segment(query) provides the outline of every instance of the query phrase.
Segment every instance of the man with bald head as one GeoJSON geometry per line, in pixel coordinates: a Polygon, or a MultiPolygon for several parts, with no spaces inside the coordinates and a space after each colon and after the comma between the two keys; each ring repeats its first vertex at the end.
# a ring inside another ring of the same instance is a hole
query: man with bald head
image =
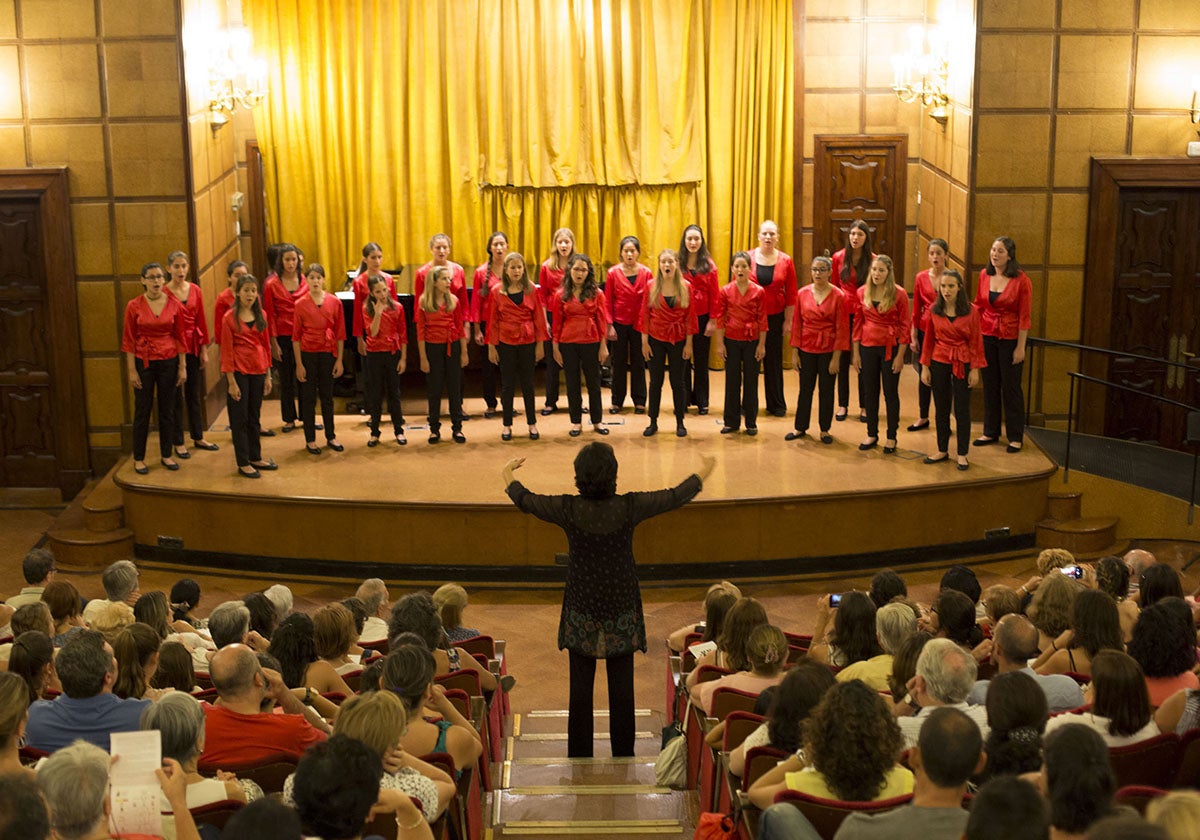
{"type": "Polygon", "coordinates": [[[215,705],[204,707],[206,718],[205,746],[199,762],[203,765],[243,765],[282,753],[297,761],[309,746],[325,739],[326,734],[309,723],[303,715],[304,705],[287,688],[278,672],[261,667],[255,652],[243,644],[229,644],[217,651],[210,661],[210,675],[219,697],[215,705]],[[275,703],[282,707],[284,714],[271,713],[275,703]]]}
{"type": "Polygon", "coordinates": [[[1130,573],[1130,580],[1128,596],[1135,597],[1139,590],[1140,575],[1149,567],[1156,564],[1156,558],[1151,552],[1140,549],[1131,549],[1122,558],[1130,573]]]}
{"type": "MultiPolygon", "coordinates": [[[[1078,708],[1085,703],[1081,688],[1072,678],[1061,674],[1049,675],[1037,674],[1027,663],[1037,656],[1038,631],[1025,616],[1018,614],[1009,614],[1002,617],[993,632],[991,658],[1000,673],[1020,671],[1033,678],[1046,695],[1050,713],[1055,713],[1078,708]]],[[[985,704],[989,683],[986,679],[976,682],[967,699],[968,704],[980,705],[985,704]]]]}

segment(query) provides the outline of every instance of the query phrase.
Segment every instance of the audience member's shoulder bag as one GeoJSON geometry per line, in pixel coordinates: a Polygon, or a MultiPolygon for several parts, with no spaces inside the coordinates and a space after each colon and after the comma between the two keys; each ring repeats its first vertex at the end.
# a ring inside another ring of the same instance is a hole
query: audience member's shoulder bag
{"type": "Polygon", "coordinates": [[[732,840],[738,837],[736,815],[727,815],[718,813],[704,812],[699,817],[693,840],[732,840]]]}

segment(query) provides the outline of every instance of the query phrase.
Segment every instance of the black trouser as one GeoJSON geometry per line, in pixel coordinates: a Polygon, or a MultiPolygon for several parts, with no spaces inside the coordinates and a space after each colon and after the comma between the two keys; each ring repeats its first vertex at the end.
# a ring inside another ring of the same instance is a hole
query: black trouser
{"type": "MultiPolygon", "coordinates": [[[[485,342],[481,370],[482,395],[489,410],[494,410],[497,406],[497,390],[498,368],[490,360],[485,342]]],[[[486,342],[487,328],[486,322],[480,322],[478,326],[486,342]]]]}
{"type": "Polygon", "coordinates": [[[252,462],[261,462],[260,429],[260,415],[266,374],[250,374],[235,372],[234,376],[241,394],[240,399],[234,400],[231,396],[227,396],[227,409],[236,461],[239,467],[246,467],[252,462]]]}
{"type": "Polygon", "coordinates": [[[820,432],[828,432],[831,426],[834,409],[834,388],[837,374],[830,373],[829,368],[833,356],[832,352],[817,354],[800,351],[800,390],[798,398],[795,426],[796,431],[806,432],[810,424],[813,391],[818,388],[818,420],[820,432]]]}
{"type": "Polygon", "coordinates": [[[536,397],[534,387],[534,371],[536,359],[536,342],[513,345],[500,342],[497,346],[501,384],[501,401],[503,426],[511,427],[514,415],[514,401],[516,386],[519,380],[523,399],[527,425],[531,426],[536,425],[536,397]]]}
{"type": "MultiPolygon", "coordinates": [[[[568,728],[568,757],[593,757],[594,729],[593,692],[597,659],[568,650],[570,663],[569,668],[570,682],[568,728]]],[[[605,664],[609,702],[609,724],[612,755],[618,757],[634,755],[635,728],[633,653],[607,658],[605,664]]]]}
{"type": "MultiPolygon", "coordinates": [[[[838,396],[837,403],[839,407],[848,408],[849,404],[849,389],[850,364],[842,364],[837,375],[837,384],[838,396]]],[[[859,408],[865,408],[863,380],[860,374],[857,380],[857,389],[859,408]]],[[[852,334],[854,317],[850,314],[848,334],[852,334]]]]}
{"type": "Polygon", "coordinates": [[[1017,339],[1003,339],[991,336],[983,336],[986,366],[981,372],[983,383],[984,405],[983,436],[991,438],[999,438],[1001,414],[1003,409],[1005,433],[1009,442],[1023,442],[1024,422],[1024,399],[1022,389],[1022,380],[1023,363],[1012,364],[1012,355],[1017,345],[1017,339]]]}
{"type": "Polygon", "coordinates": [[[674,413],[678,422],[682,422],[686,414],[688,400],[683,357],[684,341],[674,342],[659,341],[651,336],[649,342],[651,349],[651,358],[649,362],[650,376],[647,413],[651,420],[656,420],[659,413],[662,392],[665,376],[665,367],[669,364],[670,371],[669,375],[674,407],[674,413]]]}
{"type": "MultiPolygon", "coordinates": [[[[881,346],[860,346],[861,369],[859,375],[864,407],[867,417],[867,437],[878,437],[880,388],[881,382],[886,406],[887,431],[886,440],[896,440],[899,425],[900,405],[898,386],[900,374],[893,371],[893,361],[885,358],[888,348],[881,346]]],[[[896,344],[892,349],[893,358],[900,348],[896,344]]]]}
{"type": "Polygon", "coordinates": [[[159,413],[158,421],[160,454],[163,459],[172,457],[172,440],[176,425],[178,357],[173,356],[166,359],[144,362],[138,358],[135,363],[137,372],[141,380],[141,388],[134,389],[133,456],[135,461],[145,461],[151,413],[155,400],[155,394],[157,389],[159,413]]]}
{"type": "Polygon", "coordinates": [[[308,444],[314,443],[316,438],[315,419],[316,402],[319,396],[321,404],[322,421],[326,440],[334,440],[336,436],[334,429],[333,368],[336,360],[332,354],[327,352],[318,352],[314,353],[301,351],[301,360],[305,369],[306,379],[300,385],[300,418],[303,422],[305,439],[308,444]]]}
{"type": "Polygon", "coordinates": [[[952,407],[956,425],[957,451],[958,456],[966,456],[969,452],[971,419],[970,408],[970,390],[968,386],[969,365],[964,365],[964,375],[961,379],[953,376],[953,365],[934,361],[930,364],[931,380],[931,391],[935,402],[936,432],[938,452],[948,452],[950,432],[950,418],[952,407]]]}
{"type": "Polygon", "coordinates": [[[758,386],[759,362],[755,357],[758,341],[754,340],[743,341],[726,338],[725,388],[723,425],[733,429],[739,428],[743,414],[747,428],[756,428],[758,405],[758,386]]]}
{"type": "MultiPolygon", "coordinates": [[[[560,368],[553,356],[553,346],[552,341],[548,340],[544,342],[545,380],[546,406],[556,406],[559,394],[559,380],[560,368]]],[[[552,326],[552,318],[547,314],[548,323],[552,326]]]]}
{"type": "Polygon", "coordinates": [[[627,380],[630,395],[635,407],[643,407],[646,403],[645,361],[642,352],[642,334],[632,325],[613,323],[616,336],[611,352],[612,377],[611,394],[612,405],[617,408],[622,407],[625,399],[627,380]]]}
{"type": "Polygon", "coordinates": [[[919,419],[928,419],[932,387],[925,385],[921,378],[922,366],[919,361],[924,342],[925,331],[917,330],[917,344],[913,348],[914,356],[917,361],[915,366],[918,374],[918,391],[919,419]]]}
{"type": "Polygon", "coordinates": [[[462,385],[461,342],[455,341],[447,343],[425,343],[426,353],[430,369],[426,379],[428,403],[428,426],[431,434],[439,433],[441,400],[443,389],[447,392],[452,431],[460,432],[462,423],[462,385]]]}
{"type": "Polygon", "coordinates": [[[690,396],[690,401],[700,408],[707,408],[709,404],[709,361],[711,337],[705,334],[709,320],[709,315],[702,315],[698,317],[699,330],[693,337],[693,358],[687,364],[688,373],[687,380],[690,396]]]}
{"type": "Polygon", "coordinates": [[[397,369],[400,357],[399,352],[376,351],[367,353],[364,358],[364,401],[370,418],[369,423],[371,436],[378,438],[383,398],[385,394],[395,436],[403,433],[404,420],[402,408],[400,375],[397,369]]]}
{"type": "MultiPolygon", "coordinates": [[[[199,356],[185,353],[187,378],[182,388],[177,389],[174,431],[174,443],[176,447],[183,447],[185,442],[183,425],[184,419],[183,414],[186,406],[190,436],[193,441],[203,440],[204,430],[203,410],[206,386],[205,379],[201,369],[199,356]]],[[[160,405],[160,429],[162,428],[160,405]]]]}
{"type": "Polygon", "coordinates": [[[784,312],[768,315],[768,327],[765,345],[765,354],[762,364],[764,384],[765,407],[768,412],[774,414],[781,414],[786,411],[786,399],[784,393],[782,357],[784,312]]]}
{"type": "Polygon", "coordinates": [[[560,343],[559,347],[563,362],[570,419],[572,424],[581,424],[582,417],[581,371],[587,386],[589,402],[588,407],[590,420],[593,425],[601,422],[603,418],[603,407],[600,381],[599,342],[591,343],[560,343]]]}
{"type": "Polygon", "coordinates": [[[294,424],[298,418],[296,403],[298,389],[295,371],[295,347],[290,336],[281,335],[276,337],[280,352],[280,360],[272,362],[279,376],[279,395],[281,415],[284,424],[294,424]]]}

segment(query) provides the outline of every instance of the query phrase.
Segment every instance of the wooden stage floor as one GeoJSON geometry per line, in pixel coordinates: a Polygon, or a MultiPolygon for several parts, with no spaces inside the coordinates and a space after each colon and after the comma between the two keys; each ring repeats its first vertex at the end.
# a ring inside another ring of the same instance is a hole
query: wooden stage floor
{"type": "MultiPolygon", "coordinates": [[[[511,457],[527,459],[516,477],[537,493],[573,493],[572,459],[583,444],[600,438],[613,445],[620,463],[619,492],[653,489],[674,484],[698,468],[702,453],[717,456],[716,471],[692,505],[640,527],[634,546],[646,579],[710,579],[715,574],[773,576],[891,562],[933,559],[1031,546],[1035,523],[1043,517],[1052,462],[1034,446],[1010,455],[1000,446],[972,449],[970,471],[956,471],[954,461],[926,466],[921,459],[935,449],[933,431],[903,432],[914,416],[903,415],[897,454],[857,450],[866,428],[855,418],[834,424],[832,446],[811,438],[785,442],[793,418],[759,417],[759,435],[720,435],[719,408],[703,418],[691,410],[687,438],[677,438],[667,397],[656,437],[641,436],[648,420],[626,409],[602,439],[585,424],[582,437],[570,438],[566,410],[539,419],[540,441],[529,440],[519,419],[511,442],[500,441],[501,419],[484,419],[482,399],[466,400],[473,419],[464,424],[465,446],[450,442],[448,417],[443,419],[443,442],[428,445],[423,400],[407,399],[408,446],[396,446],[385,421],[381,446],[368,449],[365,417],[339,414],[335,423],[344,453],[307,454],[301,431],[263,439],[263,456],[274,458],[280,467],[255,481],[238,477],[228,431],[211,431],[207,437],[222,446],[216,454],[195,450],[177,473],[158,466],[155,437],[150,440],[150,475],[137,476],[128,460],[116,474],[140,557],[250,571],[366,576],[416,580],[555,580],[563,575],[553,556],[567,547],[560,531],[517,512],[502,490],[501,469],[511,457]]],[[[264,403],[264,422],[278,430],[278,402],[264,403]]],[[[916,389],[910,369],[902,388],[916,389]]],[[[223,414],[212,428],[225,428],[223,414]]]]}

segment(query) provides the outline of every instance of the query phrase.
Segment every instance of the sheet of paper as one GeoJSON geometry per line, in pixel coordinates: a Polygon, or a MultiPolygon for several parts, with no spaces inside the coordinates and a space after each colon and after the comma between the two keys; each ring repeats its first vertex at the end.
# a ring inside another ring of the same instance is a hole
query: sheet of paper
{"type": "Polygon", "coordinates": [[[157,730],[112,733],[110,752],[116,759],[110,769],[110,830],[115,834],[137,834],[162,835],[162,826],[160,798],[161,793],[155,772],[161,765],[161,736],[157,730]]]}
{"type": "Polygon", "coordinates": [[[697,659],[698,659],[716,650],[717,646],[713,640],[708,642],[702,642],[691,645],[687,650],[697,659]]]}

